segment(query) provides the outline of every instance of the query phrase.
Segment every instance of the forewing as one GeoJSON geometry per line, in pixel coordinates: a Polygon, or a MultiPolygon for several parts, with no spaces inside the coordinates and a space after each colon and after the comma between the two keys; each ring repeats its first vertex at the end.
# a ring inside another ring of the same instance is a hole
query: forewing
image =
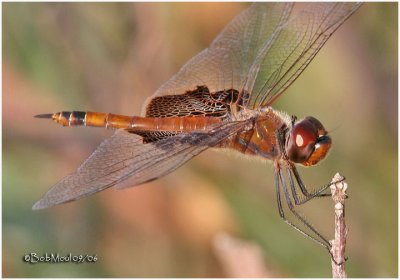
{"type": "Polygon", "coordinates": [[[299,4],[300,11],[292,14],[293,3],[255,3],[235,18],[212,43],[209,47],[190,60],[180,69],[178,73],[157,90],[155,94],[147,100],[143,108],[145,114],[146,105],[156,96],[184,94],[187,90],[192,90],[199,86],[206,86],[213,92],[233,89],[250,94],[245,105],[249,108],[254,108],[271,104],[301,73],[311,61],[330,36],[361,4],[340,2],[341,3],[323,3],[299,4]]]}
{"type": "Polygon", "coordinates": [[[158,89],[155,94],[148,99],[143,108],[143,114],[145,114],[146,105],[156,96],[184,94],[186,91],[195,89],[199,86],[205,86],[209,88],[210,92],[214,92],[232,89],[240,90],[246,82],[251,67],[256,58],[260,48],[269,40],[272,38],[275,31],[286,22],[290,13],[293,3],[255,3],[231,21],[209,47],[201,52],[190,60],[180,69],[178,73],[169,80],[158,89]]]}
{"type": "Polygon", "coordinates": [[[32,208],[37,209],[46,208],[58,204],[78,199],[92,194],[114,185],[119,184],[123,187],[128,185],[121,183],[129,177],[129,186],[135,186],[156,179],[169,173],[177,168],[196,155],[208,148],[214,146],[224,139],[244,128],[246,122],[232,122],[217,124],[208,131],[191,133],[183,133],[179,135],[151,143],[143,144],[141,137],[123,130],[119,130],[110,138],[104,141],[86,161],[78,168],[76,172],[67,176],[48,191],[41,200],[40,199],[32,208]]]}
{"type": "Polygon", "coordinates": [[[275,39],[265,44],[260,50],[257,58],[253,64],[250,75],[256,78],[253,85],[249,84],[245,86],[253,89],[249,106],[254,107],[270,105],[302,72],[308,65],[330,37],[343,22],[353,13],[358,9],[361,3],[337,2],[335,3],[316,3],[300,6],[300,11],[293,14],[290,19],[285,25],[281,26],[275,39]]]}

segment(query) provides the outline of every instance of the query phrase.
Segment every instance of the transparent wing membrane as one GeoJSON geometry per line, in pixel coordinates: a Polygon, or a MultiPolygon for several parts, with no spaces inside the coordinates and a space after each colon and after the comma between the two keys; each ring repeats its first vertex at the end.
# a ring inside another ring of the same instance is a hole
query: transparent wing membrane
{"type": "Polygon", "coordinates": [[[222,124],[218,124],[208,131],[191,133],[185,133],[150,143],[144,144],[141,137],[123,130],[119,130],[110,138],[104,141],[84,163],[73,173],[67,176],[53,187],[32,208],[39,209],[74,200],[87,196],[118,184],[119,188],[138,185],[158,178],[171,172],[204,150],[217,144],[224,139],[243,129],[246,122],[228,122],[222,124]],[[128,184],[124,181],[129,178],[128,184]]]}
{"type": "Polygon", "coordinates": [[[248,78],[249,71],[257,55],[257,50],[261,48],[279,26],[283,25],[287,20],[293,5],[289,3],[265,3],[261,4],[254,4],[235,18],[221,33],[213,42],[210,47],[204,50],[190,60],[180,69],[178,73],[159,88],[153,96],[148,99],[150,100],[156,96],[184,94],[187,90],[192,90],[199,86],[207,86],[211,92],[221,91],[227,89],[232,89],[240,90],[246,82],[248,78]]]}
{"type": "Polygon", "coordinates": [[[302,72],[308,65],[333,33],[360,5],[359,3],[320,3],[305,5],[304,10],[294,14],[289,21],[280,27],[279,35],[271,43],[267,43],[268,48],[260,51],[258,58],[253,67],[259,67],[252,93],[249,106],[253,107],[270,105],[302,72]]]}
{"type": "Polygon", "coordinates": [[[320,3],[298,4],[294,10],[294,3],[256,3],[243,12],[230,23],[213,42],[209,47],[194,57],[181,68],[178,73],[163,85],[148,101],[157,96],[182,94],[199,86],[206,86],[212,92],[234,89],[240,92],[244,91],[249,93],[246,106],[250,109],[271,104],[301,73],[312,60],[334,31],[359,7],[360,3],[343,3],[320,3]]]}

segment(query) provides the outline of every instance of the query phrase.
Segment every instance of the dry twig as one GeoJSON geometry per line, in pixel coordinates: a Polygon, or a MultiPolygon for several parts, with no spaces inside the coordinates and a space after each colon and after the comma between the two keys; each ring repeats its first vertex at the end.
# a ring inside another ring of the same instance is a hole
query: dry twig
{"type": "Polygon", "coordinates": [[[331,181],[336,183],[331,185],[332,198],[335,203],[335,239],[330,241],[332,246],[331,251],[333,259],[331,263],[332,263],[332,274],[334,278],[346,278],[345,265],[345,255],[346,239],[348,230],[345,221],[345,200],[346,196],[347,184],[342,176],[338,172],[331,181]]]}

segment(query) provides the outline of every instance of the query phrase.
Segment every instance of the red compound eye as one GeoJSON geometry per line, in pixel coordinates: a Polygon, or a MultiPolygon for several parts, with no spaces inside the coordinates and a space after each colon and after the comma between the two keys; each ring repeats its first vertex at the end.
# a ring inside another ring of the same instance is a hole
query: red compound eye
{"type": "Polygon", "coordinates": [[[327,132],[319,121],[312,117],[307,117],[297,123],[296,123],[289,134],[286,144],[286,151],[290,160],[297,163],[301,163],[307,166],[316,164],[320,160],[324,158],[330,148],[331,142],[330,138],[326,136],[327,132]]]}
{"type": "Polygon", "coordinates": [[[292,135],[294,143],[297,147],[301,148],[306,146],[310,144],[311,143],[315,143],[317,138],[318,137],[317,132],[313,126],[309,123],[304,121],[299,123],[292,129],[292,135]]]}

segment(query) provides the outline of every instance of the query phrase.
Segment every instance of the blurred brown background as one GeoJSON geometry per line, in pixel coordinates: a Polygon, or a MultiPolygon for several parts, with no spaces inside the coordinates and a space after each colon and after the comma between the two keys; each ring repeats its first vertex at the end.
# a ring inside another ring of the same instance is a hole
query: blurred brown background
{"type": "MultiPolygon", "coordinates": [[[[244,159],[214,151],[207,151],[171,175],[149,184],[121,191],[111,189],[80,201],[40,211],[31,211],[32,204],[61,178],[74,170],[112,131],[89,128],[64,128],[47,121],[31,118],[36,114],[68,110],[86,110],[134,115],[139,114],[142,102],[181,67],[187,60],[206,47],[228,22],[249,4],[243,3],[155,3],[149,4],[67,3],[3,3],[3,277],[214,277],[233,276],[214,251],[213,240],[218,233],[226,232],[236,237],[253,242],[261,249],[265,266],[279,276],[292,277],[330,277],[330,260],[326,251],[290,228],[279,217],[275,201],[272,165],[244,159]],[[97,254],[98,262],[90,264],[26,264],[21,259],[28,252],[47,253],[97,254]]],[[[397,3],[366,3],[333,36],[304,73],[277,102],[274,107],[300,117],[311,115],[317,117],[331,133],[334,145],[329,157],[321,164],[310,169],[298,168],[309,187],[328,183],[337,171],[346,176],[349,184],[349,196],[346,215],[349,228],[347,274],[352,277],[397,277],[398,273],[397,128],[397,49],[397,3]]],[[[310,203],[302,209],[312,223],[331,239],[333,235],[333,202],[328,199],[310,203]]]]}

